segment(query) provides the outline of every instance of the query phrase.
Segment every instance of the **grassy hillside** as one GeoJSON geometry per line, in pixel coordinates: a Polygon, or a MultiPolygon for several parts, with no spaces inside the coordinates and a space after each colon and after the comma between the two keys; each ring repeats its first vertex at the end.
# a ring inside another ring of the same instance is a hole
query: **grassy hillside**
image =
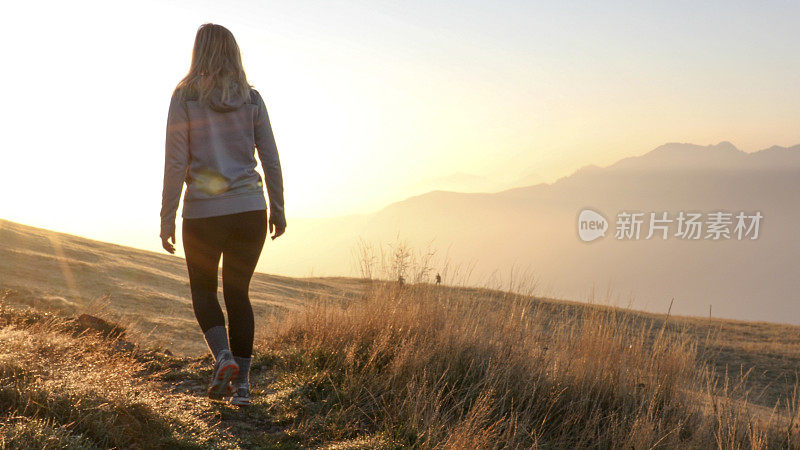
{"type": "Polygon", "coordinates": [[[320,302],[284,317],[258,338],[252,376],[253,408],[241,409],[205,398],[205,385],[212,365],[210,357],[177,357],[156,346],[132,343],[122,327],[60,315],[19,309],[2,304],[0,311],[0,448],[515,448],[536,446],[566,448],[600,447],[637,448],[796,448],[800,443],[796,397],[789,407],[772,411],[747,406],[743,390],[718,384],[691,333],[610,308],[582,308],[569,315],[525,299],[507,297],[498,302],[453,295],[456,291],[425,286],[404,287],[376,283],[359,299],[344,307],[338,302],[320,302]]]}
{"type": "MultiPolygon", "coordinates": [[[[261,405],[251,410],[239,410],[220,402],[212,402],[204,396],[206,382],[210,377],[211,357],[183,358],[169,355],[157,347],[144,348],[126,341],[126,335],[104,335],[74,319],[60,314],[47,314],[10,307],[3,303],[0,317],[0,448],[60,449],[129,448],[250,448],[255,445],[269,448],[286,439],[282,425],[261,405]],[[257,426],[261,430],[257,436],[251,431],[257,426]]],[[[255,392],[262,393],[262,372],[257,365],[253,372],[255,392]]]]}
{"type": "Polygon", "coordinates": [[[800,357],[800,327],[667,316],[527,297],[482,289],[389,284],[345,279],[292,279],[258,274],[253,287],[258,329],[253,376],[254,408],[243,411],[203,397],[211,363],[191,312],[183,262],[177,259],[0,221],[0,447],[60,448],[155,447],[212,448],[392,448],[414,446],[426,448],[577,447],[797,448],[800,444],[795,377],[800,357]],[[76,317],[84,312],[123,324],[119,329],[76,317]]]}
{"type": "MultiPolygon", "coordinates": [[[[198,355],[206,350],[192,310],[187,272],[184,259],[165,254],[158,254],[0,220],[0,289],[12,290],[7,299],[10,303],[72,314],[91,312],[101,306],[118,321],[127,324],[130,331],[166,346],[177,355],[198,355]]],[[[361,281],[350,279],[296,279],[256,273],[251,284],[251,296],[256,320],[262,322],[273,313],[299,308],[310,299],[323,295],[330,298],[351,298],[361,290],[361,281]]]]}

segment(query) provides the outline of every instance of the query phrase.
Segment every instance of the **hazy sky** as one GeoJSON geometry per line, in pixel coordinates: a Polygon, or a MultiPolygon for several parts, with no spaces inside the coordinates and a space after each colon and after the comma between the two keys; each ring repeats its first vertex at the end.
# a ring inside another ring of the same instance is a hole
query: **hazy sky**
{"type": "Polygon", "coordinates": [[[669,142],[715,143],[727,139],[746,151],[800,143],[800,7],[798,2],[652,2],[319,1],[91,2],[4,2],[2,30],[2,162],[0,218],[129,244],[146,235],[157,241],[166,115],[171,90],[187,70],[196,27],[209,20],[230,27],[240,44],[249,79],[266,99],[283,164],[288,218],[367,212],[429,188],[455,173],[475,175],[475,189],[506,185],[520,179],[551,181],[588,164],[605,165],[669,142]]]}

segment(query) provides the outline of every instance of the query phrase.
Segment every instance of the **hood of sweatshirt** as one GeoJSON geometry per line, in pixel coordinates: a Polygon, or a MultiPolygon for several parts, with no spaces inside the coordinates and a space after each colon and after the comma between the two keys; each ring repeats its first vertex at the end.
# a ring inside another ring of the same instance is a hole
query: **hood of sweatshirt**
{"type": "MultiPolygon", "coordinates": [[[[235,92],[225,101],[222,100],[222,90],[219,88],[214,88],[209,97],[209,107],[213,110],[219,112],[225,112],[234,111],[238,109],[249,100],[242,97],[235,92]]],[[[231,89],[236,89],[236,85],[235,83],[231,89]]]]}

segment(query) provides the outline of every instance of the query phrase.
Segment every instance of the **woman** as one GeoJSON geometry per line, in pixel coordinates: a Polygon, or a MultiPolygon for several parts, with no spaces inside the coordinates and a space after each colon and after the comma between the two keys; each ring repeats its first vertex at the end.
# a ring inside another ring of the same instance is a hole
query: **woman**
{"type": "Polygon", "coordinates": [[[175,219],[183,183],[187,185],[184,198],[182,231],[194,312],[215,360],[212,380],[208,389],[209,397],[218,399],[232,395],[231,403],[242,406],[250,404],[249,375],[254,333],[254,318],[248,294],[250,281],[264,244],[268,224],[273,240],[283,234],[286,226],[284,210],[282,173],[275,141],[264,102],[259,93],[248,84],[242,65],[239,48],[231,32],[220,25],[204,24],[197,31],[189,73],[178,84],[172,96],[168,116],[160,234],[163,248],[170,253],[175,253],[175,219]],[[228,316],[228,330],[217,297],[217,279],[220,256],[222,260],[223,295],[228,316]],[[256,171],[255,148],[261,161],[266,180],[270,212],[268,221],[261,177],[256,171]]]}

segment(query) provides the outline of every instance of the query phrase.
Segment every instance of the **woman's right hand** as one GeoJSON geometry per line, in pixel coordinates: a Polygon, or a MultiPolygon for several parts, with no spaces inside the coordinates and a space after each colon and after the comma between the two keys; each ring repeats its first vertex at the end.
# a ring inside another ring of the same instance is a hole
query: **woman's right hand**
{"type": "Polygon", "coordinates": [[[274,230],[274,233],[271,237],[272,240],[274,240],[280,236],[285,233],[285,227],[281,227],[277,226],[271,221],[269,223],[269,232],[272,234],[274,230]]]}

